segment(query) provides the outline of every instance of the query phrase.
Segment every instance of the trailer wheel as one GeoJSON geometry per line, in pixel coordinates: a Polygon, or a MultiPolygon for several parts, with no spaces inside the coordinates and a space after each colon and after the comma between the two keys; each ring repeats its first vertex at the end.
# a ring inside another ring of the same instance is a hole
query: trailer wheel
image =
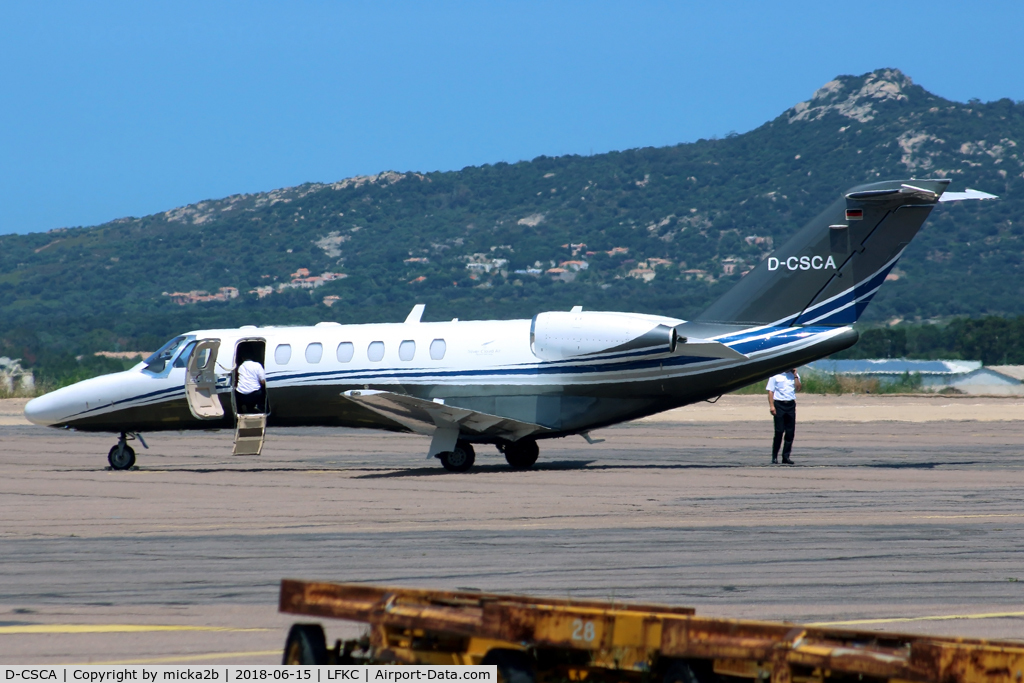
{"type": "Polygon", "coordinates": [[[710,662],[699,662],[680,660],[674,660],[666,667],[663,683],[704,683],[716,680],[710,662]]]}
{"type": "Polygon", "coordinates": [[[318,624],[293,624],[287,636],[282,663],[286,665],[323,665],[328,664],[328,660],[325,635],[322,627],[318,624]]]}
{"type": "Polygon", "coordinates": [[[510,649],[492,649],[482,658],[480,665],[496,665],[499,683],[535,683],[537,678],[536,662],[530,655],[522,651],[510,649]]]}

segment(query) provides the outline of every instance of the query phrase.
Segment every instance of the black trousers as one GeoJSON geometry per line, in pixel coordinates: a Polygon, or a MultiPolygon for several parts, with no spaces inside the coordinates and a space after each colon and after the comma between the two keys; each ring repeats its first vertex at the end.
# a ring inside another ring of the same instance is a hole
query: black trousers
{"type": "Polygon", "coordinates": [[[244,394],[236,391],[236,403],[238,414],[261,414],[265,413],[265,392],[262,388],[249,394],[244,394]]]}
{"type": "Polygon", "coordinates": [[[782,444],[782,454],[783,460],[789,460],[795,434],[796,412],[796,402],[774,400],[776,412],[774,419],[774,425],[775,429],[772,452],[773,461],[778,457],[780,446],[782,444]]]}

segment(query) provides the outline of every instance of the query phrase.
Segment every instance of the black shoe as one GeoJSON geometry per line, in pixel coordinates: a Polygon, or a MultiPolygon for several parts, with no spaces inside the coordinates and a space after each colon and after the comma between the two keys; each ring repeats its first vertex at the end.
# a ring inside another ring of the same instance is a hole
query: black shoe
{"type": "Polygon", "coordinates": [[[783,464],[794,464],[794,463],[791,459],[785,458],[782,461],[783,464]]]}
{"type": "Polygon", "coordinates": [[[773,457],[771,461],[772,464],[778,464],[778,460],[777,457],[773,457]]]}

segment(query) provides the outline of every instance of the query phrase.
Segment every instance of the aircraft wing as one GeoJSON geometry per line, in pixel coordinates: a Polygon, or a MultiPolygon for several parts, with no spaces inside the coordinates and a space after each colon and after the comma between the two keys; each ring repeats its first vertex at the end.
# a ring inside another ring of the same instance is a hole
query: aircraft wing
{"type": "Polygon", "coordinates": [[[364,407],[397,422],[416,433],[436,436],[439,431],[452,431],[476,435],[496,437],[513,441],[541,432],[551,431],[544,426],[448,405],[443,403],[392,392],[376,390],[352,390],[343,392],[343,396],[364,407]]]}

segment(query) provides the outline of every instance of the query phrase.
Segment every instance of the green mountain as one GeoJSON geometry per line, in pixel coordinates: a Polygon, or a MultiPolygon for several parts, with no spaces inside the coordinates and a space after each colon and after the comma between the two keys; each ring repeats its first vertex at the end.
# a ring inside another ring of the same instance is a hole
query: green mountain
{"type": "Polygon", "coordinates": [[[539,311],[574,306],[692,316],[849,186],[881,178],[950,177],[953,191],[970,187],[1001,195],[1001,200],[938,207],[868,311],[870,321],[1024,313],[1024,280],[1021,276],[1024,194],[1024,102],[957,103],[932,95],[895,69],[857,76],[840,76],[775,119],[748,133],[668,147],[487,165],[450,172],[382,174],[208,201],[141,218],[125,218],[94,227],[61,229],[39,234],[0,236],[0,353],[38,364],[100,350],[151,349],[175,333],[190,328],[255,324],[397,321],[417,302],[427,303],[426,319],[530,316],[539,311]]]}

